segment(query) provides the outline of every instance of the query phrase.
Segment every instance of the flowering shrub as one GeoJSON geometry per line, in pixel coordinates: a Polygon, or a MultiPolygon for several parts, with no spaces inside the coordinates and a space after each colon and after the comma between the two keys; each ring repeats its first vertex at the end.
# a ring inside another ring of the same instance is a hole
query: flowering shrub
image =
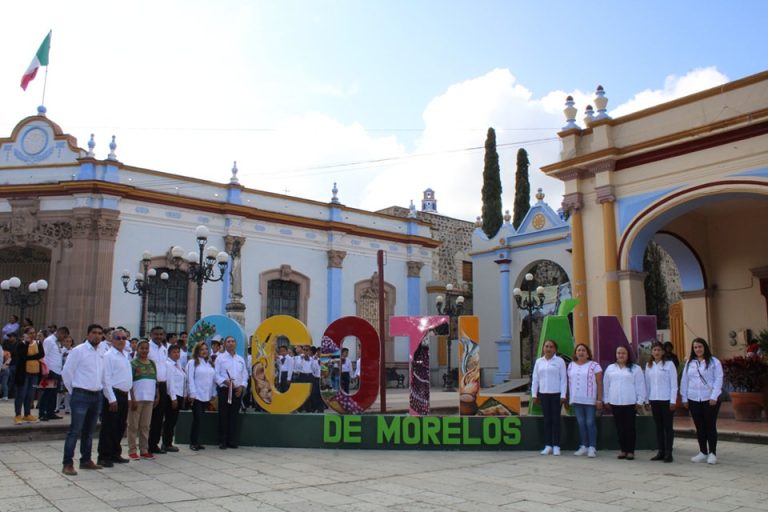
{"type": "Polygon", "coordinates": [[[733,390],[739,392],[757,392],[761,391],[764,377],[768,371],[768,367],[763,359],[758,357],[748,357],[738,356],[722,361],[725,382],[730,385],[733,390]]]}

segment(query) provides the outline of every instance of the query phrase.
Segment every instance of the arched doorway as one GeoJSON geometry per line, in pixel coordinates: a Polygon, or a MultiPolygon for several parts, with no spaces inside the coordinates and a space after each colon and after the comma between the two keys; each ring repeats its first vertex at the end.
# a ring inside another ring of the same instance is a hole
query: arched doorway
{"type": "MultiPolygon", "coordinates": [[[[49,250],[35,247],[20,247],[16,246],[3,248],[0,252],[0,273],[1,279],[8,279],[14,276],[21,280],[23,290],[26,294],[29,283],[42,279],[50,281],[51,254],[49,250]]],[[[40,303],[36,306],[27,308],[24,313],[24,317],[29,317],[38,330],[45,328],[50,320],[47,316],[48,292],[40,294],[40,303]]],[[[0,316],[4,325],[11,314],[19,315],[19,307],[7,305],[4,299],[0,305],[0,316]]],[[[22,317],[20,323],[24,321],[22,317]]]]}
{"type": "Polygon", "coordinates": [[[521,362],[521,375],[530,374],[533,364],[544,317],[556,313],[562,300],[571,297],[571,288],[570,279],[566,271],[558,264],[550,260],[539,260],[530,264],[517,277],[514,287],[520,289],[522,296],[521,303],[523,307],[517,307],[519,328],[515,330],[518,337],[517,342],[520,348],[521,362]],[[538,302],[535,290],[540,286],[544,288],[544,303],[539,307],[524,308],[529,296],[527,291],[531,291],[531,297],[538,302]],[[525,278],[528,273],[534,278],[530,281],[525,278]]]}
{"type": "MultiPolygon", "coordinates": [[[[680,273],[682,320],[676,328],[685,341],[679,349],[684,355],[692,338],[699,336],[712,341],[714,352],[724,358],[744,352],[744,347],[729,343],[728,332],[749,329],[758,331],[768,325],[763,283],[759,270],[768,266],[768,238],[764,235],[768,227],[768,182],[753,180],[726,180],[680,190],[650,205],[633,219],[624,233],[620,245],[619,256],[621,267],[632,272],[642,272],[642,258],[649,241],[654,240],[673,258],[680,273]]],[[[645,314],[645,299],[643,287],[636,281],[624,290],[625,315],[645,314]]]]}

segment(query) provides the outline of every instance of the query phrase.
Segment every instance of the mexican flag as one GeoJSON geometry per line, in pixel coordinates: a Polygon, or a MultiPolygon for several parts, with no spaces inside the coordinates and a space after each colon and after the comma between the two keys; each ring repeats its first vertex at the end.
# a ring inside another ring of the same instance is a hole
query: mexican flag
{"type": "Polygon", "coordinates": [[[25,90],[30,82],[35,78],[38,70],[42,66],[47,66],[49,61],[49,56],[51,37],[51,30],[47,35],[37,51],[28,68],[21,79],[21,88],[25,90]]]}

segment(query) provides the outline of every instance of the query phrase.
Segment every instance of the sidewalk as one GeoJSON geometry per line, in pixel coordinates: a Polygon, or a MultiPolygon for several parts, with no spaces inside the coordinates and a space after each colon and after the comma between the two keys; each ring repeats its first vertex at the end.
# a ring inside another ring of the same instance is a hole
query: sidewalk
{"type": "MultiPolygon", "coordinates": [[[[13,400],[0,401],[0,443],[28,441],[60,440],[65,437],[69,427],[69,416],[61,414],[65,419],[15,426],[14,421],[14,409],[13,400]]],[[[736,421],[733,417],[729,402],[724,402],[718,422],[719,437],[723,440],[763,444],[768,444],[768,421],[754,422],[736,421]]],[[[430,400],[432,413],[436,415],[454,415],[458,413],[458,396],[456,392],[448,392],[435,388],[431,392],[430,400]]],[[[386,398],[387,412],[391,414],[408,414],[409,394],[407,389],[387,389],[386,398]]],[[[681,437],[695,437],[695,430],[691,418],[687,416],[676,416],[674,420],[676,434],[681,437]]],[[[378,399],[368,410],[368,414],[378,414],[380,410],[378,399]]],[[[518,393],[523,403],[523,414],[527,413],[527,394],[518,393]]],[[[33,414],[37,415],[37,410],[33,408],[33,414]]]]}

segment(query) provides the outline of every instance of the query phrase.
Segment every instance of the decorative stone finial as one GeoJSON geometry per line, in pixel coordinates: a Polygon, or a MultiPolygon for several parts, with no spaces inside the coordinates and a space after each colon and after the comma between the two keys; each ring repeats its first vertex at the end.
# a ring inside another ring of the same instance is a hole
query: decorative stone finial
{"type": "Polygon", "coordinates": [[[566,107],[563,111],[566,118],[566,125],[562,129],[563,131],[573,129],[579,129],[579,126],[575,122],[577,111],[574,105],[575,103],[572,96],[568,95],[565,103],[566,107]]]}
{"type": "Polygon", "coordinates": [[[596,91],[596,97],[594,101],[597,111],[597,115],[595,116],[595,120],[610,119],[610,116],[607,115],[607,108],[608,99],[605,95],[605,91],[601,85],[598,85],[596,91]]]}
{"type": "Polygon", "coordinates": [[[512,217],[511,216],[509,210],[506,210],[504,215],[503,218],[505,224],[509,224],[511,220],[512,217]]]}
{"type": "Polygon", "coordinates": [[[475,224],[477,228],[481,228],[482,226],[482,217],[477,215],[475,224]]]}
{"type": "Polygon", "coordinates": [[[39,116],[46,117],[47,109],[44,105],[41,105],[37,107],[37,112],[39,116]]]}
{"type": "Polygon", "coordinates": [[[337,184],[338,183],[334,182],[332,190],[332,196],[331,203],[335,204],[339,204],[340,202],[338,196],[338,191],[337,184]]]}
{"type": "Polygon", "coordinates": [[[88,151],[86,156],[90,158],[94,158],[95,156],[94,149],[96,144],[95,141],[94,135],[95,134],[91,133],[90,138],[88,142],[88,151]]]}
{"type": "Polygon", "coordinates": [[[239,184],[239,180],[237,177],[238,170],[236,161],[233,161],[233,166],[231,170],[232,175],[230,179],[230,184],[239,184]]]}
{"type": "Polygon", "coordinates": [[[116,157],[115,151],[117,146],[116,141],[116,137],[114,134],[110,143],[109,146],[110,151],[107,158],[109,160],[117,160],[117,155],[116,157]]]}
{"type": "Polygon", "coordinates": [[[407,216],[409,218],[417,218],[416,207],[413,201],[414,200],[410,200],[409,212],[407,216]]]}
{"type": "Polygon", "coordinates": [[[583,120],[586,127],[588,127],[594,120],[594,110],[592,106],[591,105],[587,105],[585,109],[585,116],[583,120]]]}
{"type": "Polygon", "coordinates": [[[542,188],[538,188],[535,196],[538,202],[543,202],[545,195],[542,188]]]}

